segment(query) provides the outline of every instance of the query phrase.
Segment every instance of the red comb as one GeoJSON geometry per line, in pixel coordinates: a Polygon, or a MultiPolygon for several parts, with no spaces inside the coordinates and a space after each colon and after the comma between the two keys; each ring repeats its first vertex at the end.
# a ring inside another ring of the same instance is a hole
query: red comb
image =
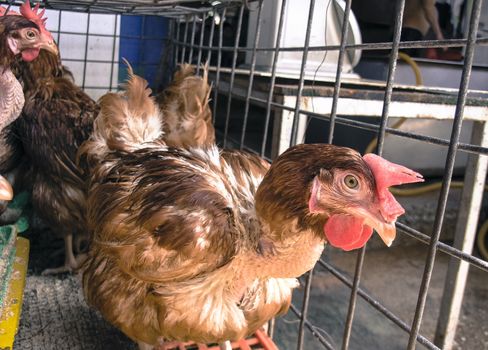
{"type": "Polygon", "coordinates": [[[37,24],[41,32],[42,32],[52,38],[52,37],[51,33],[46,30],[45,25],[47,18],[43,18],[46,9],[42,9],[39,13],[39,3],[32,9],[30,5],[30,2],[27,0],[24,4],[20,6],[20,13],[27,19],[37,24]]]}
{"type": "Polygon", "coordinates": [[[8,12],[7,13],[7,9],[1,6],[0,7],[0,17],[6,15],[21,15],[17,12],[12,10],[8,10],[8,12]]]}
{"type": "Polygon", "coordinates": [[[374,154],[367,154],[363,156],[364,161],[368,164],[373,173],[378,187],[386,188],[397,185],[409,183],[422,182],[424,181],[422,175],[406,167],[390,162],[383,158],[374,154]]]}
{"type": "Polygon", "coordinates": [[[381,157],[374,154],[367,154],[363,156],[363,160],[368,164],[375,178],[377,195],[380,202],[380,212],[387,221],[394,221],[398,216],[403,214],[404,210],[394,197],[387,189],[392,186],[410,183],[423,182],[424,180],[421,174],[398,164],[392,163],[381,157]]]}

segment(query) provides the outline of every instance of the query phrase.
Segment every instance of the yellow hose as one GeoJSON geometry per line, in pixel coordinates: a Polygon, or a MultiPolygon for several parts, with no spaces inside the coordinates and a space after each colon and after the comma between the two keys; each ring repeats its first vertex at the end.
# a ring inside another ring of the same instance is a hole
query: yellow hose
{"type": "MultiPolygon", "coordinates": [[[[435,182],[428,184],[414,187],[410,188],[401,189],[395,188],[390,188],[390,192],[398,196],[415,196],[430,192],[439,190],[442,186],[442,182],[435,182]]],[[[454,188],[461,189],[464,187],[464,183],[460,181],[452,181],[450,187],[450,188],[454,188]]],[[[488,191],[488,184],[484,188],[485,191],[488,191]]]]}
{"type": "MultiPolygon", "coordinates": [[[[391,188],[390,190],[394,195],[401,196],[415,196],[438,190],[442,187],[442,182],[435,182],[429,184],[417,186],[409,188],[391,188]]],[[[481,255],[486,260],[488,260],[488,248],[485,244],[486,238],[488,231],[488,219],[482,225],[477,234],[477,245],[481,255]]],[[[420,69],[415,61],[408,55],[400,51],[397,56],[411,66],[415,76],[416,85],[423,85],[422,75],[420,69]]],[[[368,145],[364,153],[369,153],[373,152],[377,145],[377,140],[375,137],[368,145]]],[[[464,183],[459,181],[452,181],[450,188],[463,188],[464,183]]],[[[405,122],[407,118],[400,118],[391,128],[397,129],[405,122]]],[[[485,185],[485,191],[488,191],[488,186],[485,185]]]]}
{"type": "Polygon", "coordinates": [[[422,85],[423,85],[423,80],[420,68],[419,67],[415,61],[408,55],[402,52],[399,52],[397,56],[411,66],[412,70],[414,71],[416,83],[417,86],[422,85]]]}
{"type": "Polygon", "coordinates": [[[485,220],[478,232],[477,237],[477,245],[480,253],[483,258],[484,259],[488,261],[488,248],[486,244],[486,238],[488,230],[488,220],[485,220]]]}
{"type": "MultiPolygon", "coordinates": [[[[423,85],[423,80],[421,72],[419,67],[415,61],[408,55],[402,52],[398,52],[398,57],[410,65],[415,75],[415,81],[417,86],[423,85]]],[[[377,140],[375,137],[368,145],[364,153],[369,153],[373,152],[377,144],[377,140]]],[[[400,118],[391,128],[397,129],[405,122],[407,118],[400,118]]]]}
{"type": "MultiPolygon", "coordinates": [[[[390,191],[392,193],[399,196],[415,196],[430,192],[439,190],[442,186],[442,182],[435,182],[429,184],[408,188],[401,189],[395,188],[391,188],[390,191]]],[[[463,188],[463,183],[459,181],[451,181],[451,188],[463,188]]]]}

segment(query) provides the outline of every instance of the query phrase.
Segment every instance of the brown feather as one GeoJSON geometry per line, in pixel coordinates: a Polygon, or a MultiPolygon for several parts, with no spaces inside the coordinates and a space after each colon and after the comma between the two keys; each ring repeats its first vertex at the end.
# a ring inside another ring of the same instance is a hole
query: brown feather
{"type": "Polygon", "coordinates": [[[190,64],[183,64],[175,74],[170,86],[161,94],[157,96],[157,101],[164,115],[164,129],[165,133],[164,140],[169,146],[180,147],[195,147],[207,145],[212,145],[215,141],[215,131],[212,122],[212,114],[209,105],[209,97],[211,90],[208,81],[208,68],[206,65],[203,70],[203,77],[196,76],[194,69],[190,64]]]}
{"type": "Polygon", "coordinates": [[[153,100],[149,97],[151,93],[151,89],[147,85],[147,81],[133,74],[131,67],[129,65],[129,79],[125,85],[125,90],[122,94],[114,93],[109,93],[101,97],[99,101],[101,112],[98,116],[94,124],[94,133],[90,140],[85,143],[80,150],[79,155],[84,155],[90,164],[95,164],[107,154],[110,150],[129,151],[138,148],[140,144],[158,139],[162,134],[162,119],[159,110],[153,100]]]}
{"type": "Polygon", "coordinates": [[[94,118],[98,112],[98,107],[95,102],[73,83],[71,74],[62,66],[59,57],[42,49],[38,59],[29,63],[20,61],[17,71],[23,83],[26,100],[21,118],[16,121],[13,127],[14,132],[19,138],[32,170],[33,175],[30,182],[32,187],[32,202],[37,214],[47,223],[53,232],[63,236],[68,234],[87,235],[85,215],[86,209],[86,184],[87,168],[85,164],[77,164],[76,155],[80,146],[92,132],[94,118]]]}

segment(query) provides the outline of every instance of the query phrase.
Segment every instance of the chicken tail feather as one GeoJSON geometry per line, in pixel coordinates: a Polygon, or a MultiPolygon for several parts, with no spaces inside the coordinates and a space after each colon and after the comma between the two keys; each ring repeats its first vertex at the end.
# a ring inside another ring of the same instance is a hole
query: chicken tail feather
{"type": "Polygon", "coordinates": [[[211,145],[215,143],[215,132],[212,121],[212,114],[209,103],[211,88],[208,82],[208,65],[203,65],[203,77],[195,75],[194,67],[188,64],[183,64],[175,74],[171,85],[157,98],[165,117],[165,141],[170,145],[178,147],[199,147],[205,145],[211,145]]]}
{"type": "Polygon", "coordinates": [[[124,59],[128,67],[128,81],[122,86],[124,91],[117,93],[107,93],[99,99],[100,111],[94,123],[94,130],[90,140],[83,145],[80,154],[88,154],[88,158],[100,159],[107,153],[111,151],[117,151],[130,152],[140,148],[145,144],[159,139],[163,135],[162,116],[158,107],[151,96],[151,91],[146,80],[136,75],[128,62],[124,59]]]}

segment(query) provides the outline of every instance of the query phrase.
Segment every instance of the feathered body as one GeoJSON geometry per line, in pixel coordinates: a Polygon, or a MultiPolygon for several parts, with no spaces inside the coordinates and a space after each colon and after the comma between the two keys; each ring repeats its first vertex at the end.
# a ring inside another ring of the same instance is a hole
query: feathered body
{"type": "MultiPolygon", "coordinates": [[[[354,150],[330,145],[299,145],[282,154],[271,166],[257,156],[239,151],[221,151],[215,145],[188,149],[168,147],[164,140],[161,114],[151,98],[144,80],[131,74],[125,94],[106,94],[100,101],[101,111],[95,122],[94,132],[90,140],[83,145],[83,152],[93,164],[98,163],[92,174],[88,203],[88,219],[93,235],[88,259],[83,267],[83,287],[87,301],[101,312],[104,317],[130,337],[140,343],[155,345],[162,338],[168,340],[191,340],[199,342],[219,342],[240,338],[254,331],[271,318],[286,311],[290,303],[292,290],[297,284],[296,278],[312,268],[321,255],[328,233],[323,230],[329,219],[342,224],[344,214],[362,210],[360,217],[370,215],[368,225],[377,223],[394,228],[394,223],[385,221],[378,213],[383,204],[376,199],[375,176],[365,160],[354,150]],[[352,175],[357,182],[355,187],[350,189],[347,181],[352,175]]],[[[364,224],[358,230],[349,230],[347,242],[337,242],[349,247],[369,232],[364,224]]],[[[332,225],[329,233],[334,234],[341,225],[332,225]]],[[[410,180],[417,175],[410,171],[410,180]]]]}
{"type": "Polygon", "coordinates": [[[22,151],[21,146],[11,130],[11,124],[20,116],[24,103],[24,96],[21,84],[18,81],[11,70],[0,70],[0,91],[2,91],[2,95],[0,99],[0,173],[6,173],[14,169],[22,155],[22,151]]]}
{"type": "MultiPolygon", "coordinates": [[[[89,136],[93,128],[93,121],[98,111],[98,105],[77,86],[73,83],[71,75],[67,73],[58,56],[42,50],[37,61],[29,63],[21,63],[19,68],[20,78],[24,83],[24,92],[26,100],[21,118],[15,124],[15,132],[21,139],[24,151],[28,158],[32,171],[32,202],[37,214],[48,224],[52,231],[58,233],[64,238],[69,235],[87,235],[85,220],[86,190],[85,178],[87,174],[85,166],[77,164],[77,153],[80,146],[89,136]]],[[[72,260],[70,268],[75,268],[74,264],[72,260]]]]}
{"type": "MultiPolygon", "coordinates": [[[[254,210],[254,195],[268,167],[260,158],[251,155],[220,152],[215,148],[190,151],[171,149],[157,143],[152,147],[148,147],[123,156],[121,160],[110,166],[107,173],[93,179],[89,220],[96,232],[90,253],[91,260],[84,275],[85,290],[88,300],[112,322],[134,339],[154,344],[159,336],[170,339],[190,339],[204,341],[236,339],[250,333],[280,311],[286,311],[296,280],[270,278],[265,268],[270,260],[259,253],[259,241],[263,236],[263,227],[254,210]],[[235,162],[241,163],[243,168],[233,167],[235,162]]],[[[309,249],[303,250],[287,247],[297,244],[293,239],[275,248],[287,250],[301,262],[307,257],[311,262],[297,272],[289,264],[283,265],[276,256],[276,268],[282,270],[283,277],[293,277],[301,274],[313,265],[323,248],[323,240],[310,233],[300,244],[309,249]],[[310,248],[317,253],[310,254],[310,248]]]]}

